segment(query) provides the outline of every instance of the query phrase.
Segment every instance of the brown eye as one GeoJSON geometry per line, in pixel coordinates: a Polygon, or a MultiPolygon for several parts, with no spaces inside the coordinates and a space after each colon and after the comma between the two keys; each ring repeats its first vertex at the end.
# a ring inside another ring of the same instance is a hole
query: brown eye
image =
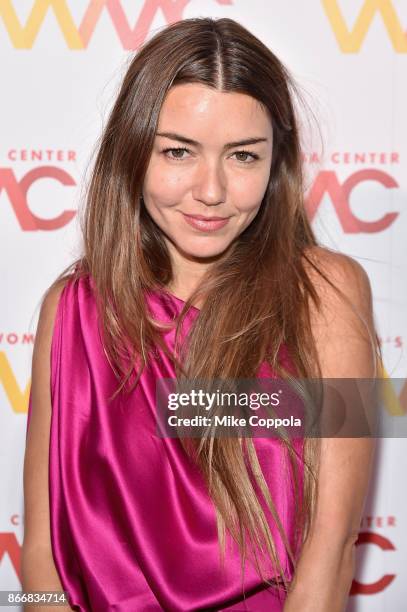
{"type": "Polygon", "coordinates": [[[260,158],[257,154],[242,150],[241,151],[235,152],[234,155],[241,156],[245,157],[243,158],[245,159],[238,159],[238,161],[240,161],[244,163],[251,163],[256,160],[260,158]],[[246,159],[248,155],[252,159],[246,159]]]}
{"type": "Polygon", "coordinates": [[[187,152],[188,152],[188,149],[182,147],[179,147],[175,148],[169,148],[165,149],[162,151],[169,159],[180,160],[185,159],[185,157],[180,155],[180,153],[187,152]],[[169,155],[169,153],[175,153],[175,155],[169,155]]]}

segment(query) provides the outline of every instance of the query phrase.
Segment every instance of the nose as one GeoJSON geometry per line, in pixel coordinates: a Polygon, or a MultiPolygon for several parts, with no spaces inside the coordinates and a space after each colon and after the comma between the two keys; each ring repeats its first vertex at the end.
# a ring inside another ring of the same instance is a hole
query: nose
{"type": "Polygon", "coordinates": [[[198,167],[196,172],[194,186],[192,196],[193,194],[194,199],[200,201],[209,206],[216,205],[225,202],[226,196],[226,177],[221,163],[217,162],[210,162],[206,160],[201,162],[198,167]]]}

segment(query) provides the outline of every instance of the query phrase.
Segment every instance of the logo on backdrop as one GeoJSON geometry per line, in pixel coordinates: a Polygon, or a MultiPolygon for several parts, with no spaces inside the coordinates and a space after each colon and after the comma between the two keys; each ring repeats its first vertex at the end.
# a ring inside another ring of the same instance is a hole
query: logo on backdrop
{"type": "MultiPolygon", "coordinates": [[[[16,13],[13,0],[0,0],[0,15],[14,47],[18,49],[31,49],[34,43],[48,11],[52,10],[67,45],[70,49],[83,50],[87,49],[103,10],[105,9],[109,16],[113,26],[124,49],[131,50],[137,49],[147,38],[152,23],[158,13],[162,14],[166,22],[170,24],[183,19],[183,13],[190,0],[145,0],[141,7],[135,26],[131,28],[120,0],[88,0],[87,6],[80,25],[76,25],[71,14],[68,0],[35,0],[25,25],[21,24],[16,13]]],[[[234,0],[212,0],[221,5],[232,5],[234,0]]]]}
{"type": "MultiPolygon", "coordinates": [[[[9,405],[15,414],[26,414],[28,410],[29,397],[31,385],[31,380],[29,377],[23,389],[20,385],[6,352],[2,350],[0,352],[0,384],[5,394],[9,405]]],[[[24,336],[31,339],[31,345],[33,341],[33,334],[24,334],[24,336]]],[[[0,342],[3,343],[3,333],[0,333],[0,342]]]]}
{"type": "MultiPolygon", "coordinates": [[[[384,574],[372,583],[362,583],[354,579],[351,586],[350,595],[373,595],[383,591],[392,583],[396,576],[395,574],[384,574]]],[[[357,546],[364,545],[373,545],[379,548],[384,552],[397,550],[390,539],[377,533],[371,532],[360,532],[356,544],[357,546]]]]}
{"type": "Polygon", "coordinates": [[[358,171],[352,174],[344,181],[340,183],[335,171],[325,170],[319,173],[308,194],[306,204],[308,217],[312,222],[326,192],[329,194],[338,219],[344,232],[348,234],[361,233],[376,233],[387,229],[395,220],[400,212],[391,212],[384,214],[381,218],[374,221],[365,221],[356,216],[350,206],[350,196],[354,188],[366,181],[374,181],[389,189],[393,189],[399,186],[395,179],[386,172],[372,168],[358,171]]]}
{"type": "Polygon", "coordinates": [[[76,184],[74,180],[69,173],[62,169],[54,166],[41,166],[27,172],[19,181],[11,168],[0,168],[0,196],[3,190],[7,193],[8,198],[22,231],[49,230],[47,231],[59,229],[69,223],[76,214],[76,210],[66,210],[52,218],[43,218],[33,213],[28,206],[28,192],[33,183],[38,180],[46,178],[55,180],[65,186],[75,186],[76,184]]]}
{"type": "Polygon", "coordinates": [[[322,0],[322,4],[336,38],[338,45],[343,53],[358,53],[361,49],[363,43],[372,23],[376,16],[380,17],[382,21],[393,48],[398,53],[407,53],[407,36],[394,6],[393,0],[365,0],[357,17],[352,29],[348,29],[341,8],[341,0],[322,0]]]}
{"type": "Polygon", "coordinates": [[[0,561],[1,563],[7,553],[18,578],[21,582],[22,578],[21,571],[21,546],[18,541],[14,532],[0,532],[0,561]]]}

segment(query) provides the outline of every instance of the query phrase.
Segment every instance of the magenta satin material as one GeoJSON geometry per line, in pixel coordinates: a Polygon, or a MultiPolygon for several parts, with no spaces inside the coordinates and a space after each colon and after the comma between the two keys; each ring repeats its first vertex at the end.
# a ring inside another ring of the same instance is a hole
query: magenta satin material
{"type": "MultiPolygon", "coordinates": [[[[67,284],[60,297],[54,327],[51,354],[51,388],[52,410],[49,457],[49,471],[51,536],[54,559],[64,589],[69,592],[71,605],[77,610],[103,612],[230,610],[275,612],[284,609],[274,589],[265,587],[252,564],[248,562],[245,569],[245,600],[242,593],[240,563],[236,546],[228,536],[227,542],[234,550],[226,555],[226,571],[222,574],[219,564],[215,512],[200,474],[185,454],[178,439],[158,438],[155,434],[155,381],[157,377],[174,377],[173,366],[162,352],[144,371],[137,389],[125,400],[121,396],[108,405],[106,399],[117,386],[99,338],[92,280],[88,277],[67,284]]],[[[292,538],[293,504],[292,494],[282,480],[280,465],[282,452],[277,439],[254,438],[256,450],[283,524],[292,538]]],[[[183,300],[153,291],[146,298],[156,318],[169,321],[182,308],[183,300]]],[[[280,554],[291,577],[292,568],[276,529],[272,527],[280,554]]],[[[200,310],[192,307],[184,324],[188,326],[200,310]]],[[[174,333],[173,329],[165,335],[167,344],[173,349],[174,333]]],[[[272,376],[272,372],[262,366],[257,375],[272,376]]],[[[288,355],[283,351],[281,357],[289,368],[288,355]]],[[[29,422],[31,405],[30,396],[27,430],[29,422]]]]}

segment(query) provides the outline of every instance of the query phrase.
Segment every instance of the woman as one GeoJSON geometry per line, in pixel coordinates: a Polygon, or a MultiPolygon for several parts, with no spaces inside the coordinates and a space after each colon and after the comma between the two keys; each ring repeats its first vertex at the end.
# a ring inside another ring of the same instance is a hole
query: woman
{"type": "Polygon", "coordinates": [[[243,27],[230,19],[198,18],[174,23],[150,39],[132,59],[102,137],[87,194],[83,254],[49,289],[42,305],[34,351],[25,465],[25,531],[23,549],[24,590],[67,589],[73,610],[268,610],[336,612],[345,608],[354,570],[354,548],[366,494],[373,447],[370,439],[296,439],[244,438],[171,439],[154,436],[154,383],[160,378],[225,379],[277,377],[374,378],[380,351],[374,327],[369,281],[362,267],[350,258],[318,246],[305,212],[300,140],[293,100],[294,82],[275,55],[243,27]]]}

